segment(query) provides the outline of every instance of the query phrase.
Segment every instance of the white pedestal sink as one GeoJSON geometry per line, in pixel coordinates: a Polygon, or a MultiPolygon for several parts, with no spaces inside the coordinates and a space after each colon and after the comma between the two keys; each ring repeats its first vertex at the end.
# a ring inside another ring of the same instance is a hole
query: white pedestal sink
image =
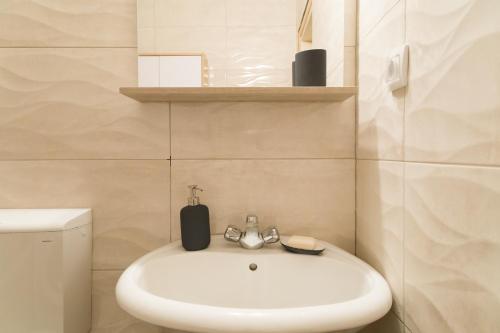
{"type": "Polygon", "coordinates": [[[139,319],[161,326],[189,332],[214,333],[236,333],[269,332],[278,333],[355,332],[364,326],[382,317],[391,308],[391,293],[385,280],[367,264],[350,254],[328,243],[322,243],[327,249],[319,256],[286,253],[279,243],[256,250],[241,249],[238,244],[226,242],[221,236],[213,236],[211,246],[204,251],[187,252],[176,242],[149,253],[132,264],[122,275],[116,287],[117,300],[123,309],[139,319]]]}

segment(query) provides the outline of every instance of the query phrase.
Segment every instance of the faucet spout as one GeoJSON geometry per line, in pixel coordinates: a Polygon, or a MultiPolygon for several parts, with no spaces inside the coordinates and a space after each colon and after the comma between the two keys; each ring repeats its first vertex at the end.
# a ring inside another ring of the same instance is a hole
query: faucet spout
{"type": "Polygon", "coordinates": [[[248,215],[246,221],[246,227],[245,231],[241,231],[236,227],[232,225],[228,226],[224,236],[226,240],[234,242],[238,242],[243,248],[250,249],[258,249],[264,246],[264,244],[273,243],[277,242],[279,239],[279,233],[276,227],[272,227],[265,229],[263,233],[259,233],[259,227],[258,220],[257,216],[253,215],[248,215]]]}

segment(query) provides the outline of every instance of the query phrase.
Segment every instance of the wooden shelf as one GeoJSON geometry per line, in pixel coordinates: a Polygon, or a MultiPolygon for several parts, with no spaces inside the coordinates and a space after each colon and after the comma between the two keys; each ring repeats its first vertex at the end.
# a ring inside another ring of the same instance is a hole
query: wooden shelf
{"type": "Polygon", "coordinates": [[[121,87],[120,93],[131,98],[143,103],[152,102],[329,102],[342,101],[354,95],[358,92],[356,87],[210,87],[188,88],[160,88],[130,87],[121,87]]]}

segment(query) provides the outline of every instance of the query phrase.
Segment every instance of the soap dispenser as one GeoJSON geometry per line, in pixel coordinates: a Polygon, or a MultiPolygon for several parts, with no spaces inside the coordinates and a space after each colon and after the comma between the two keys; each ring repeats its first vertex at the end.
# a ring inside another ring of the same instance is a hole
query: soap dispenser
{"type": "Polygon", "coordinates": [[[208,247],[210,243],[209,211],[208,207],[200,203],[199,197],[197,195],[197,191],[204,191],[196,185],[189,185],[191,196],[188,200],[188,206],[183,207],[180,212],[182,246],[188,251],[195,251],[204,249],[208,247]]]}

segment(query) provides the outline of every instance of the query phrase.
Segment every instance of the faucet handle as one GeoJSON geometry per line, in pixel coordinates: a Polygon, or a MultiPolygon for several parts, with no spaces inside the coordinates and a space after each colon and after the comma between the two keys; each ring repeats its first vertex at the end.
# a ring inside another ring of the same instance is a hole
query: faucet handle
{"type": "Polygon", "coordinates": [[[273,243],[275,243],[279,241],[280,237],[278,230],[275,226],[273,226],[266,228],[262,233],[262,235],[263,239],[266,244],[273,243]]]}
{"type": "Polygon", "coordinates": [[[236,242],[238,242],[240,239],[242,235],[242,231],[237,227],[233,225],[229,225],[226,229],[226,230],[224,234],[224,238],[229,241],[236,242]]]}

